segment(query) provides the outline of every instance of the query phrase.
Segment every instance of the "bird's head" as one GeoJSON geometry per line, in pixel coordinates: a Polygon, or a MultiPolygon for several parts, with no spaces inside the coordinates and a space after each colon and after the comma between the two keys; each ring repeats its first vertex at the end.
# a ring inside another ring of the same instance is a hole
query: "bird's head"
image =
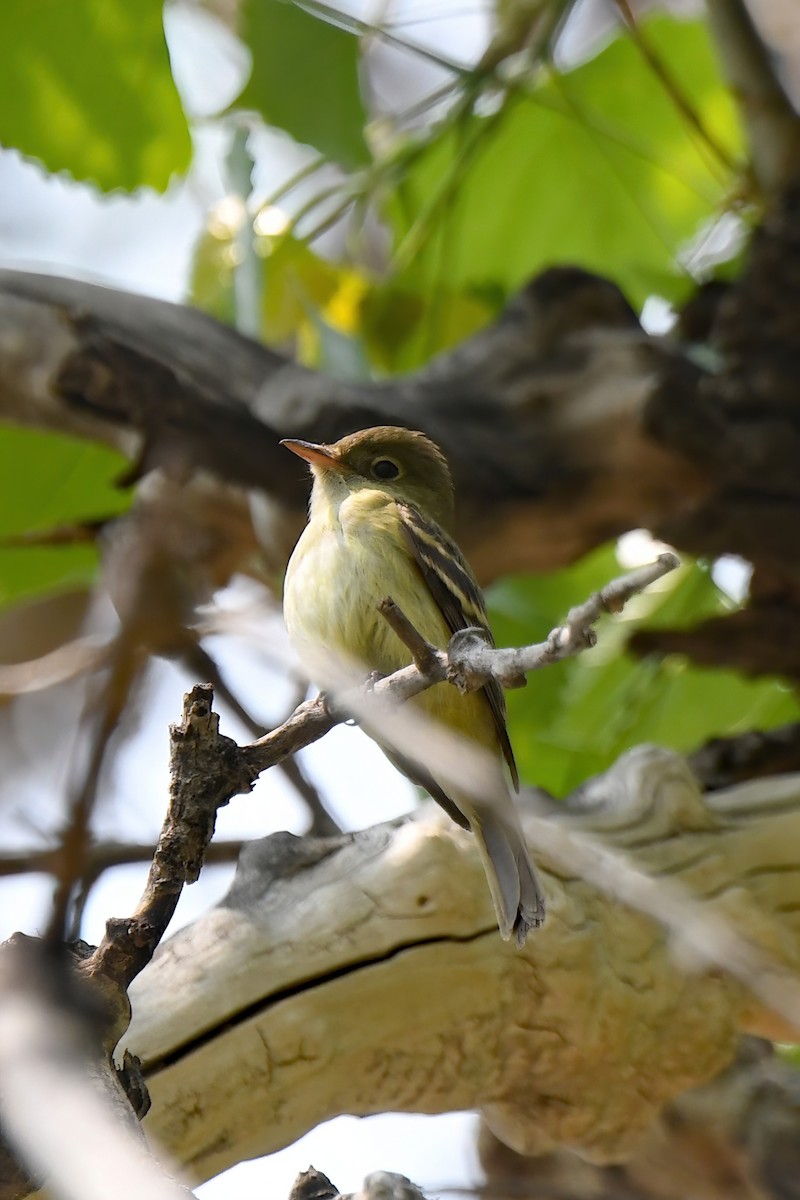
{"type": "Polygon", "coordinates": [[[360,490],[377,490],[387,493],[397,500],[412,504],[447,530],[452,527],[454,510],[453,485],[447,461],[438,446],[420,432],[392,426],[382,426],[358,431],[330,444],[319,444],[287,438],[281,443],[310,464],[315,480],[315,488],[319,488],[332,500],[360,490]]]}

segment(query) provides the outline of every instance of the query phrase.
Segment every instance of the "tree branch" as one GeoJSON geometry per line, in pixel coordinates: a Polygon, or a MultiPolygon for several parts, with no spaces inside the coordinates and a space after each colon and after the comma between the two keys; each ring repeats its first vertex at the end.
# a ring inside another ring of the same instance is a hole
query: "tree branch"
{"type": "MultiPolygon", "coordinates": [[[[706,373],[681,342],[648,337],[614,284],[571,267],[548,270],[517,295],[495,323],[415,375],[373,384],[347,384],[303,369],[195,311],[73,281],[0,271],[0,412],[13,419],[75,432],[119,445],[147,476],[148,534],[164,550],[165,574],[191,583],[197,595],[251,568],[258,546],[267,571],[281,571],[304,520],[307,480],[277,444],[284,435],[331,440],[355,428],[384,423],[419,426],[443,446],[453,468],[459,502],[458,541],[483,582],[512,570],[552,570],[630,528],[644,527],[699,556],[737,553],[782,583],[787,620],[796,622],[800,599],[796,554],[798,438],[795,431],[797,318],[797,196],[788,186],[756,240],[752,265],[726,295],[711,333],[723,370],[706,373]]],[[[770,641],[774,612],[757,601],[752,604],[753,637],[736,629],[725,645],[709,640],[708,652],[724,663],[735,654],[749,672],[775,668],[761,654],[770,641]]],[[[181,629],[160,630],[160,644],[174,645],[181,629]]]]}
{"type": "MultiPolygon", "coordinates": [[[[68,951],[60,949],[61,962],[46,943],[18,934],[0,948],[0,1116],[5,1137],[31,1175],[46,1184],[48,1193],[69,1200],[105,1200],[111,1193],[120,1200],[186,1200],[192,1194],[169,1177],[149,1153],[110,1060],[106,1016],[98,1006],[99,996],[73,977],[68,961],[68,951]]],[[[34,1181],[15,1169],[4,1152],[0,1156],[0,1196],[5,1200],[15,1200],[30,1193],[34,1181]]],[[[111,1046],[117,1037],[111,1025],[111,1046]]]]}
{"type": "Polygon", "coordinates": [[[756,177],[765,194],[776,195],[796,171],[800,149],[800,120],[778,76],[774,60],[760,35],[745,0],[707,0],[708,15],[725,74],[735,95],[746,124],[756,177]]]}
{"type": "Polygon", "coordinates": [[[214,830],[217,810],[233,793],[250,791],[251,779],[242,773],[237,744],[219,734],[219,717],[211,711],[211,685],[198,685],[184,698],[183,723],[171,727],[170,802],[148,876],[145,890],[135,912],[131,918],[108,920],[104,939],[83,966],[84,975],[111,981],[124,990],[150,960],[173,915],[184,884],[197,880],[214,830]]]}
{"type": "Polygon", "coordinates": [[[166,943],[131,991],[134,1014],[128,1042],[143,1058],[154,1104],[145,1126],[204,1179],[245,1156],[270,1152],[338,1113],[479,1109],[502,1141],[529,1155],[567,1144],[599,1162],[627,1158],[666,1101],[716,1074],[734,1057],[740,1031],[793,1039],[800,1019],[797,891],[800,884],[795,848],[800,838],[800,777],[764,781],[702,798],[682,758],[667,751],[645,748],[627,755],[572,807],[542,819],[528,809],[523,822],[547,891],[550,919],[521,953],[497,939],[474,840],[431,806],[414,817],[326,843],[276,835],[246,850],[231,893],[218,908],[166,943]]]}
{"type": "MultiPolygon", "coordinates": [[[[632,526],[646,526],[704,496],[708,483],[680,449],[659,445],[646,426],[646,402],[659,382],[670,388],[671,406],[705,428],[707,414],[693,402],[701,372],[678,348],[646,336],[629,305],[614,284],[571,267],[546,272],[517,295],[495,323],[418,374],[376,384],[348,384],[302,368],[197,311],[75,281],[0,270],[0,410],[8,419],[58,428],[112,443],[137,460],[137,474],[158,469],[193,492],[179,516],[219,528],[209,517],[209,476],[220,481],[218,506],[228,522],[225,537],[208,545],[209,574],[247,568],[254,550],[244,496],[230,489],[256,489],[269,503],[269,536],[262,547],[270,567],[282,570],[305,516],[307,479],[277,442],[288,435],[330,441],[361,426],[418,423],[445,450],[453,468],[459,502],[459,543],[483,580],[513,569],[549,570],[632,526]]],[[[177,562],[201,539],[183,536],[172,549],[177,562]]],[[[169,525],[179,498],[165,494],[161,524],[169,525]]]]}

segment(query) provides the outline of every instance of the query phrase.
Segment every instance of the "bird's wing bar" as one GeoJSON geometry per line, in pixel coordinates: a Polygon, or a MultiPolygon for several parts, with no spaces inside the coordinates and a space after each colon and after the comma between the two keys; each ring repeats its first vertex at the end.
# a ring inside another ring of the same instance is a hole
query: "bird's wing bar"
{"type": "MultiPolygon", "coordinates": [[[[458,547],[440,527],[425,517],[413,505],[397,502],[403,532],[422,577],[452,633],[473,626],[482,628],[494,646],[482,593],[458,547]]],[[[519,778],[506,727],[506,711],[504,694],[499,684],[493,679],[483,690],[490,707],[502,751],[508,765],[515,788],[519,789],[519,778]]]]}

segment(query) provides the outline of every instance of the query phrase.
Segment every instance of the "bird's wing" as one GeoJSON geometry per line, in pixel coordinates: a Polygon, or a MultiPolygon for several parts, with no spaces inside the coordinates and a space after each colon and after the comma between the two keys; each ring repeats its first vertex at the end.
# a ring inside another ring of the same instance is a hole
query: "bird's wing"
{"type": "MultiPolygon", "coordinates": [[[[468,565],[454,541],[438,526],[413,506],[402,502],[396,502],[403,532],[422,577],[452,633],[472,626],[483,628],[490,642],[494,645],[482,593],[468,565]]],[[[508,765],[515,788],[519,789],[519,777],[506,727],[506,709],[503,691],[494,679],[482,689],[491,711],[501,749],[508,765]]]]}

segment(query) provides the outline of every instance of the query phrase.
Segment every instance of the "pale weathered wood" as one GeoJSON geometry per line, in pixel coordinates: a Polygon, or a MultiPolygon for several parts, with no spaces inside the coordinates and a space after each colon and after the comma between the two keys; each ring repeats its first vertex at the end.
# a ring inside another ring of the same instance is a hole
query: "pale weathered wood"
{"type": "Polygon", "coordinates": [[[479,1131],[478,1148],[481,1167],[486,1179],[484,1194],[492,1200],[673,1200],[689,1196],[694,1200],[787,1200],[800,1173],[800,1140],[798,1136],[797,1071],[769,1042],[743,1036],[736,1060],[712,1081],[679,1096],[664,1111],[623,1164],[606,1165],[590,1163],[570,1151],[558,1150],[544,1156],[520,1156],[498,1141],[484,1125],[479,1131]]]}
{"type": "Polygon", "coordinates": [[[599,1161],[626,1157],[666,1101],[718,1073],[733,1057],[741,1030],[788,1037],[800,1003],[791,977],[766,967],[768,960],[794,970],[800,957],[800,776],[766,780],[702,798],[682,758],[666,751],[641,747],[584,792],[583,807],[548,819],[529,812],[526,826],[544,872],[550,919],[521,954],[499,940],[472,838],[427,807],[411,819],[347,837],[309,842],[279,834],[250,848],[228,900],[166,944],[132,989],[134,1020],[126,1043],[144,1059],[154,1105],[145,1127],[199,1179],[292,1141],[310,1127],[338,1113],[435,1112],[476,1107],[503,1141],[527,1154],[565,1145],[599,1161]]]}

